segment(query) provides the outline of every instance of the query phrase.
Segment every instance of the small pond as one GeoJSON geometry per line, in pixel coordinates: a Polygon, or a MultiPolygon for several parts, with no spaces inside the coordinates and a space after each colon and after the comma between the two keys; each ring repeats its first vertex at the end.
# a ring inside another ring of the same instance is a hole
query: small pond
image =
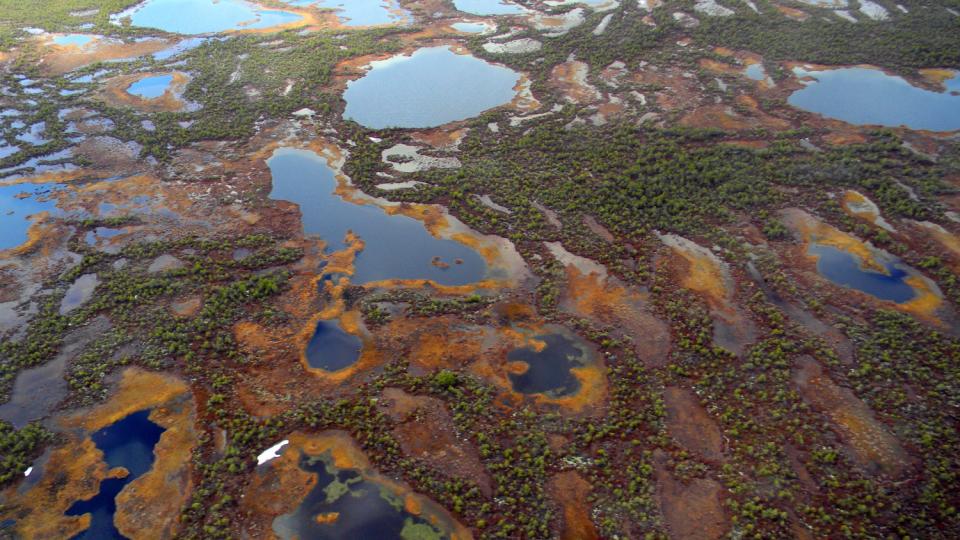
{"type": "Polygon", "coordinates": [[[514,390],[526,394],[546,394],[554,396],[562,396],[574,394],[581,387],[579,382],[570,369],[586,365],[587,349],[574,338],[563,333],[534,336],[536,340],[544,342],[545,346],[539,351],[533,347],[525,347],[512,350],[506,355],[509,361],[526,363],[529,368],[522,374],[509,373],[508,375],[514,390]]]}
{"type": "Polygon", "coordinates": [[[94,36],[81,34],[67,34],[63,35],[58,35],[53,38],[53,43],[62,46],[70,46],[83,47],[94,40],[94,36]]]}
{"type": "Polygon", "coordinates": [[[515,15],[527,13],[527,9],[522,6],[506,0],[453,0],[454,7],[460,11],[476,15],[515,15]]]}
{"type": "Polygon", "coordinates": [[[405,510],[403,498],[385,486],[364,476],[358,470],[335,468],[329,452],[318,456],[301,454],[299,462],[300,469],[316,474],[316,484],[294,512],[277,517],[273,524],[273,530],[281,538],[287,540],[295,538],[320,540],[327,539],[408,539],[423,538],[440,539],[448,536],[422,517],[411,514],[405,510]]]}
{"type": "Polygon", "coordinates": [[[306,353],[309,366],[332,372],[348,367],[356,362],[360,355],[362,344],[360,338],[343,330],[336,321],[322,320],[317,323],[315,331],[307,346],[306,353]]]}
{"type": "Polygon", "coordinates": [[[370,70],[365,76],[349,83],[343,97],[346,102],[344,117],[373,129],[393,127],[406,128],[427,128],[473,117],[487,110],[510,102],[517,95],[514,89],[521,76],[507,67],[495,65],[467,54],[457,54],[446,46],[419,49],[411,55],[398,55],[386,60],[372,62],[370,70]]]}
{"type": "Polygon", "coordinates": [[[306,7],[311,6],[324,9],[335,9],[338,17],[347,26],[373,26],[403,23],[411,18],[409,12],[402,8],[397,0],[281,0],[287,4],[297,7],[306,7]]]}
{"type": "Polygon", "coordinates": [[[466,33],[475,33],[477,34],[484,33],[493,29],[490,25],[480,22],[458,22],[451,25],[452,28],[458,31],[466,33]]]}
{"type": "Polygon", "coordinates": [[[960,76],[956,74],[952,79],[945,81],[947,92],[937,92],[916,87],[901,77],[889,75],[880,70],[860,67],[815,71],[807,71],[798,67],[793,70],[797,77],[812,77],[815,81],[804,81],[805,87],[793,93],[787,100],[792,106],[857,125],[905,126],[909,128],[936,131],[950,131],[960,129],[960,76]]]}
{"type": "Polygon", "coordinates": [[[146,99],[153,99],[161,97],[168,89],[173,79],[173,75],[168,74],[166,75],[160,75],[145,77],[134,82],[126,89],[127,93],[146,99]]]}
{"type": "Polygon", "coordinates": [[[350,230],[364,241],[366,247],[357,255],[352,283],[359,284],[388,279],[429,279],[444,285],[459,285],[480,281],[486,273],[486,263],[479,254],[467,246],[456,241],[436,238],[417,220],[403,215],[389,215],[380,207],[370,204],[356,204],[346,201],[336,194],[337,181],[332,170],[324,159],[312,151],[287,148],[281,148],[267,161],[274,179],[270,199],[290,201],[300,206],[304,233],[319,236],[326,242],[328,252],[345,249],[344,237],[350,230]]]}
{"type": "Polygon", "coordinates": [[[73,282],[67,290],[61,302],[59,311],[62,316],[86,303],[92,296],[96,288],[99,284],[99,280],[96,273],[89,273],[80,276],[73,282]]]}
{"type": "Polygon", "coordinates": [[[89,500],[77,501],[67,510],[66,515],[77,516],[89,513],[91,517],[89,528],[74,537],[74,539],[91,540],[120,539],[124,538],[114,524],[114,515],[116,511],[116,497],[126,485],[149,471],[155,459],[154,448],[165,429],[151,421],[149,417],[150,410],[143,410],[129,415],[113,424],[94,433],[91,437],[96,446],[104,453],[104,459],[109,469],[124,467],[129,473],[125,478],[112,478],[101,481],[99,493],[89,500]]]}
{"type": "Polygon", "coordinates": [[[56,202],[51,196],[53,184],[17,184],[15,185],[0,185],[0,250],[10,249],[23,244],[28,238],[28,231],[32,223],[27,217],[45,211],[55,211],[56,202]]]}
{"type": "Polygon", "coordinates": [[[881,299],[899,303],[911,300],[916,294],[915,290],[903,280],[911,275],[895,260],[880,260],[889,274],[882,273],[876,270],[862,268],[859,257],[831,246],[812,243],[808,249],[808,253],[817,256],[817,269],[820,274],[835,284],[855,289],[881,299]]]}
{"type": "Polygon", "coordinates": [[[243,0],[146,0],[128,9],[111,16],[111,23],[120,24],[128,17],[132,26],[158,29],[168,32],[192,35],[214,33],[235,30],[268,28],[298,21],[303,18],[296,13],[271,9],[243,0]]]}

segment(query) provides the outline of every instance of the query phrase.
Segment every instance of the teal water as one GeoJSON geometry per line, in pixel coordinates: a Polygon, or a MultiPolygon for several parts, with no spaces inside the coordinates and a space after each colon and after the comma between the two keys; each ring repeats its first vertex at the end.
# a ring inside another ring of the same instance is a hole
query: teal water
{"type": "Polygon", "coordinates": [[[419,49],[410,56],[400,55],[381,61],[373,62],[370,70],[364,77],[349,83],[343,97],[346,102],[344,118],[355,121],[369,128],[378,129],[391,127],[408,128],[420,128],[433,127],[475,116],[486,110],[511,102],[515,95],[514,87],[520,79],[519,74],[505,67],[494,65],[469,55],[455,54],[448,46],[419,49]]]}
{"type": "Polygon", "coordinates": [[[910,274],[895,260],[887,260],[882,262],[888,274],[862,268],[859,258],[845,251],[829,246],[812,243],[808,249],[808,253],[818,256],[817,269],[820,274],[835,284],[861,291],[880,299],[900,303],[911,300],[916,294],[913,288],[904,281],[910,274]]]}
{"type": "Polygon", "coordinates": [[[336,321],[321,320],[317,324],[314,334],[307,346],[306,354],[309,366],[333,372],[348,367],[356,362],[360,355],[362,344],[358,337],[344,331],[336,321]]]}
{"type": "Polygon", "coordinates": [[[174,33],[193,35],[224,32],[229,30],[266,28],[297,21],[303,19],[298,15],[287,11],[269,9],[243,0],[147,0],[123,12],[111,16],[111,22],[118,24],[128,15],[133,26],[152,28],[174,33]]]}
{"type": "Polygon", "coordinates": [[[54,44],[62,46],[68,46],[72,45],[82,47],[93,41],[94,37],[89,35],[77,34],[68,34],[56,36],[53,39],[54,44]]]}
{"type": "Polygon", "coordinates": [[[320,236],[326,243],[328,252],[345,249],[344,236],[351,230],[364,241],[366,247],[357,255],[352,283],[359,284],[388,279],[429,279],[444,285],[460,285],[482,280],[486,272],[486,263],[479,254],[462,243],[432,236],[420,221],[401,215],[389,215],[378,206],[349,203],[334,193],[337,183],[334,174],[324,159],[311,151],[280,147],[267,162],[271,170],[273,181],[270,199],[294,202],[300,207],[304,234],[320,236]],[[437,256],[449,266],[443,268],[432,263],[437,256]]]}
{"type": "Polygon", "coordinates": [[[914,86],[901,77],[886,74],[879,70],[864,68],[844,68],[822,71],[808,71],[794,67],[794,73],[799,77],[813,77],[815,81],[806,83],[805,87],[795,92],[788,98],[788,102],[795,107],[858,125],[905,126],[910,128],[937,131],[950,131],[960,129],[960,93],[960,74],[946,81],[947,92],[935,92],[914,86]]]}
{"type": "Polygon", "coordinates": [[[527,11],[524,7],[506,0],[453,0],[454,7],[460,11],[477,15],[513,15],[526,13],[527,11]]]}
{"type": "Polygon", "coordinates": [[[470,33],[482,33],[487,30],[488,30],[489,26],[483,23],[462,22],[458,22],[451,25],[453,29],[461,32],[470,33]]]}
{"type": "Polygon", "coordinates": [[[143,78],[131,84],[126,91],[131,94],[146,99],[154,99],[162,96],[169,87],[173,79],[173,75],[157,75],[143,78]]]}
{"type": "Polygon", "coordinates": [[[337,15],[346,26],[372,26],[402,23],[410,19],[410,13],[401,7],[396,0],[282,0],[287,4],[297,7],[305,7],[312,6],[320,8],[337,10],[337,15]]]}

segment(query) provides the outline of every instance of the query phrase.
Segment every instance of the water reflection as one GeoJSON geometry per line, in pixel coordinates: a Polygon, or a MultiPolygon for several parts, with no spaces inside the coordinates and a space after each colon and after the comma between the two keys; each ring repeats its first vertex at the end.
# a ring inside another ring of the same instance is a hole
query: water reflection
{"type": "Polygon", "coordinates": [[[486,273],[486,261],[476,252],[460,242],[433,237],[420,221],[401,215],[388,215],[381,207],[367,204],[356,204],[346,201],[335,193],[337,183],[333,171],[324,160],[314,152],[282,147],[267,161],[274,179],[270,199],[290,201],[300,206],[304,233],[318,235],[327,243],[328,251],[336,251],[346,248],[344,238],[350,230],[364,242],[364,249],[357,255],[352,282],[360,284],[387,279],[429,279],[445,285],[459,285],[479,281],[486,273]]]}
{"type": "Polygon", "coordinates": [[[910,128],[937,131],[950,131],[960,128],[960,74],[944,82],[948,92],[935,92],[914,86],[901,77],[889,75],[879,70],[859,67],[817,71],[808,71],[796,66],[793,70],[797,77],[811,77],[816,80],[805,82],[805,87],[792,94],[787,101],[793,106],[850,123],[862,125],[905,126],[910,128]]]}
{"type": "Polygon", "coordinates": [[[343,96],[346,103],[344,118],[355,121],[369,128],[380,129],[389,127],[412,128],[433,127],[475,116],[488,109],[508,103],[515,97],[515,87],[520,78],[519,74],[505,67],[494,65],[469,55],[456,54],[448,47],[421,48],[411,55],[398,55],[386,60],[373,62],[371,70],[361,79],[350,82],[343,96]]]}

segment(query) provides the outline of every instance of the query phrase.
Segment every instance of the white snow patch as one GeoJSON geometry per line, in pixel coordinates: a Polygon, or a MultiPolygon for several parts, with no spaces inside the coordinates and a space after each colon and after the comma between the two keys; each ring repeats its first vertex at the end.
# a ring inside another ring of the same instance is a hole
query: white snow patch
{"type": "Polygon", "coordinates": [[[257,456],[257,462],[258,466],[268,462],[280,456],[282,448],[288,444],[289,440],[284,440],[267,449],[257,456]]]}
{"type": "Polygon", "coordinates": [[[536,40],[529,38],[523,38],[503,43],[499,43],[489,42],[482,45],[487,52],[495,54],[518,54],[529,53],[539,51],[542,47],[542,43],[536,40]]]}
{"type": "Polygon", "coordinates": [[[883,6],[870,0],[859,0],[860,4],[859,10],[865,15],[875,21],[880,21],[889,19],[889,13],[883,6]]]}
{"type": "Polygon", "coordinates": [[[605,16],[593,31],[592,33],[597,36],[602,35],[606,30],[614,15],[615,14],[611,13],[605,16]]]}
{"type": "Polygon", "coordinates": [[[413,173],[435,168],[458,168],[462,166],[460,161],[454,157],[438,157],[426,156],[419,154],[421,147],[402,144],[397,144],[390,148],[382,151],[382,159],[384,163],[389,163],[394,170],[404,173],[413,173]],[[391,161],[390,157],[400,157],[406,160],[402,162],[391,161]]]}
{"type": "Polygon", "coordinates": [[[730,16],[735,13],[733,10],[719,4],[714,0],[697,0],[694,7],[694,10],[707,16],[722,17],[730,16]]]}

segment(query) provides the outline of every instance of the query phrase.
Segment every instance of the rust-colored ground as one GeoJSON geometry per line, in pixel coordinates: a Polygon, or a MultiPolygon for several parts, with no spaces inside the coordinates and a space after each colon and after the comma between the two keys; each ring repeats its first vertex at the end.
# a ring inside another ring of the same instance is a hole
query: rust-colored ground
{"type": "Polygon", "coordinates": [[[459,439],[455,431],[452,417],[441,400],[425,396],[415,396],[396,388],[388,388],[383,391],[381,402],[387,413],[397,424],[392,433],[400,443],[405,455],[422,460],[434,469],[444,474],[476,483],[485,496],[493,496],[493,482],[480,460],[477,450],[470,444],[459,439]]]}
{"type": "Polygon", "coordinates": [[[661,511],[665,520],[670,538],[674,540],[717,540],[725,536],[729,527],[728,519],[724,511],[721,499],[723,490],[719,483],[711,479],[697,478],[685,483],[675,478],[667,468],[667,456],[661,451],[656,451],[654,457],[656,463],[655,474],[661,511]]]}
{"type": "Polygon", "coordinates": [[[562,524],[560,531],[560,540],[599,540],[600,537],[590,516],[590,505],[588,501],[592,486],[575,471],[567,471],[555,475],[548,483],[548,489],[561,508],[562,524]]]}
{"type": "Polygon", "coordinates": [[[680,445],[707,460],[714,461],[720,461],[723,457],[723,446],[722,433],[715,422],[700,403],[696,395],[689,390],[678,387],[669,387],[664,390],[664,400],[666,408],[666,420],[669,433],[680,445]]]}
{"type": "Polygon", "coordinates": [[[881,473],[895,477],[900,476],[909,466],[909,457],[899,442],[882,424],[878,422],[869,408],[848,389],[838,386],[814,359],[808,356],[801,358],[794,373],[794,382],[803,398],[811,405],[829,418],[849,448],[855,461],[870,473],[881,473]]]}

